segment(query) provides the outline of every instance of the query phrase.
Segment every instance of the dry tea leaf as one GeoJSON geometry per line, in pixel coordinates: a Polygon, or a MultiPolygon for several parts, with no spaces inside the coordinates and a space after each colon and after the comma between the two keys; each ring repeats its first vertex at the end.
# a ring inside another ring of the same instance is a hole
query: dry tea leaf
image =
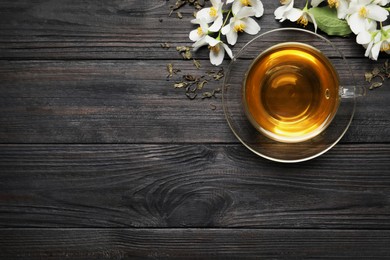
{"type": "Polygon", "coordinates": [[[367,82],[371,82],[372,78],[373,80],[374,74],[373,76],[372,72],[365,72],[365,79],[367,82]]]}
{"type": "Polygon", "coordinates": [[[187,75],[183,75],[183,79],[187,80],[188,81],[197,81],[197,78],[194,76],[190,74],[185,74],[187,75]]]}
{"type": "Polygon", "coordinates": [[[162,43],[159,45],[163,48],[169,49],[171,46],[168,42],[164,42],[166,43],[162,43]]]}
{"type": "Polygon", "coordinates": [[[217,106],[211,103],[209,105],[211,109],[212,110],[216,110],[217,106]]]}
{"type": "Polygon", "coordinates": [[[178,12],[176,13],[178,18],[181,19],[183,18],[183,16],[181,12],[178,12]]]}
{"type": "Polygon", "coordinates": [[[197,93],[192,93],[186,92],[185,94],[187,97],[188,98],[191,100],[193,100],[197,97],[197,93]]]}
{"type": "Polygon", "coordinates": [[[197,83],[197,88],[198,90],[202,90],[204,86],[207,82],[206,80],[202,81],[197,83]]]}
{"type": "Polygon", "coordinates": [[[193,59],[193,63],[194,65],[197,69],[201,68],[201,65],[199,61],[195,59],[193,59]]]}
{"type": "Polygon", "coordinates": [[[176,46],[176,50],[179,52],[185,52],[188,47],[186,46],[176,46]]]}
{"type": "Polygon", "coordinates": [[[374,84],[373,82],[369,88],[370,90],[374,90],[373,89],[381,87],[383,84],[383,82],[374,82],[374,84]]]}
{"type": "Polygon", "coordinates": [[[215,75],[213,75],[214,80],[218,81],[219,80],[224,77],[224,71],[222,67],[215,75]]]}
{"type": "Polygon", "coordinates": [[[214,93],[212,92],[203,92],[202,95],[202,99],[209,98],[213,97],[214,95],[214,93]]]}
{"type": "Polygon", "coordinates": [[[171,7],[172,10],[176,10],[180,8],[186,4],[186,1],[182,0],[177,0],[174,6],[171,7]]]}
{"type": "Polygon", "coordinates": [[[177,74],[177,72],[180,72],[180,69],[176,69],[174,68],[172,63],[168,63],[170,64],[167,64],[167,67],[166,65],[168,73],[167,78],[170,78],[174,75],[172,74],[177,74]]]}
{"type": "Polygon", "coordinates": [[[192,59],[192,54],[190,50],[190,47],[186,46],[177,46],[176,49],[181,55],[184,59],[188,59],[186,60],[192,59]]]}
{"type": "Polygon", "coordinates": [[[192,59],[192,54],[190,50],[190,48],[188,48],[184,53],[184,55],[182,54],[183,57],[188,60],[192,59]]]}
{"type": "Polygon", "coordinates": [[[174,88],[182,88],[187,86],[188,84],[185,82],[178,82],[174,84],[174,88]]]}

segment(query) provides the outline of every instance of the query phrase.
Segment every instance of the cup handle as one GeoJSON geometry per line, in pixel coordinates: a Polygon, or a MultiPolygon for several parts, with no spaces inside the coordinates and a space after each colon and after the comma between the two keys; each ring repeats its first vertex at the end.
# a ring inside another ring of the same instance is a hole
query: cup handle
{"type": "Polygon", "coordinates": [[[366,95],[366,88],[363,86],[340,86],[339,91],[341,92],[339,93],[342,98],[351,98],[362,97],[366,95]]]}

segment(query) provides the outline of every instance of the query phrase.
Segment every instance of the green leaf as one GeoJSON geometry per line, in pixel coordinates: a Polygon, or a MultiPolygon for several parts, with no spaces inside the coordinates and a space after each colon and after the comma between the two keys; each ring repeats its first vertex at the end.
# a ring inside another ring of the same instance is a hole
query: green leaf
{"type": "Polygon", "coordinates": [[[346,21],[338,18],[337,15],[337,10],[328,6],[318,7],[311,8],[307,11],[313,15],[316,21],[318,27],[323,31],[329,35],[341,36],[345,37],[352,33],[351,29],[346,21]]]}

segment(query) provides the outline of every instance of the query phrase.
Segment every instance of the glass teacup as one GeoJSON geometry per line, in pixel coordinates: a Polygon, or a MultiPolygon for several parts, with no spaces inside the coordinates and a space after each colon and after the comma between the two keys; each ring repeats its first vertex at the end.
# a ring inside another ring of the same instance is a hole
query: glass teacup
{"type": "Polygon", "coordinates": [[[353,74],[347,61],[341,52],[327,39],[319,35],[306,30],[291,28],[271,30],[255,38],[243,47],[234,58],[231,63],[224,81],[223,96],[224,111],[229,125],[234,133],[243,144],[258,155],[273,160],[283,162],[297,162],[307,160],[320,155],[334,146],[342,137],[348,128],[354,115],[356,102],[355,98],[364,94],[364,88],[356,86],[353,74]]]}

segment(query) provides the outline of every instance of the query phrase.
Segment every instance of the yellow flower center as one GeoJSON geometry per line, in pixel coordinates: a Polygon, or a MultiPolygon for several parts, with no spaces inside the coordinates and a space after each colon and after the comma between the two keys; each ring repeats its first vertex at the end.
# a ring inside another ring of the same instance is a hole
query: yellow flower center
{"type": "Polygon", "coordinates": [[[203,31],[201,27],[199,26],[197,29],[197,33],[200,37],[201,36],[203,35],[203,31]]]}
{"type": "Polygon", "coordinates": [[[339,6],[339,0],[328,0],[328,3],[329,7],[334,8],[338,8],[339,6]]]}
{"type": "Polygon", "coordinates": [[[280,4],[285,5],[289,3],[289,0],[280,0],[280,4]]]}
{"type": "Polygon", "coordinates": [[[306,16],[304,15],[302,15],[297,21],[297,23],[304,26],[305,27],[307,26],[308,22],[308,20],[306,16]]]}
{"type": "Polygon", "coordinates": [[[386,41],[385,41],[381,44],[380,51],[389,51],[390,50],[390,46],[388,42],[386,41]]]}
{"type": "Polygon", "coordinates": [[[368,13],[368,11],[364,6],[362,7],[361,7],[359,11],[359,15],[364,18],[366,18],[368,13]]]}
{"type": "Polygon", "coordinates": [[[211,17],[216,17],[217,15],[217,9],[215,7],[211,7],[209,13],[211,17]]]}
{"type": "Polygon", "coordinates": [[[246,26],[244,23],[240,23],[235,25],[234,26],[234,31],[237,32],[243,32],[246,26]]]}
{"type": "Polygon", "coordinates": [[[213,46],[208,46],[209,49],[215,53],[219,53],[220,49],[220,47],[218,43],[217,45],[213,46]]]}
{"type": "Polygon", "coordinates": [[[251,4],[250,0],[240,0],[241,4],[244,6],[251,6],[251,4]]]}

